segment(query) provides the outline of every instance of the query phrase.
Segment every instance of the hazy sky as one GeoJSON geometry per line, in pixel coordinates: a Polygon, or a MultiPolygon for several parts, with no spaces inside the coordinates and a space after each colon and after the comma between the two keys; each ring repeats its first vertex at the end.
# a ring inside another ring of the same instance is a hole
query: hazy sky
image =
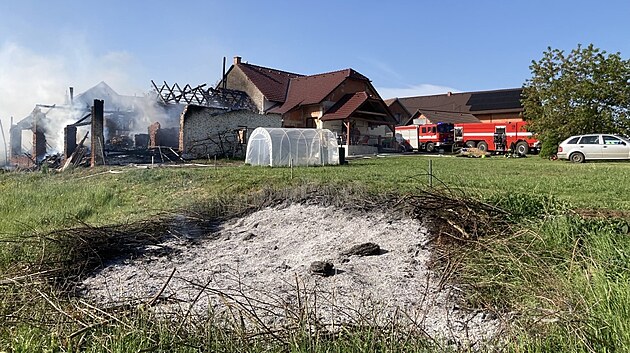
{"type": "Polygon", "coordinates": [[[594,45],[609,52],[620,52],[625,59],[630,55],[630,1],[533,0],[417,1],[320,0],[316,1],[119,1],[61,0],[55,1],[0,1],[0,114],[6,131],[10,115],[20,120],[31,111],[36,103],[62,103],[68,86],[74,86],[77,94],[104,80],[120,94],[141,94],[151,89],[150,80],[196,84],[204,83],[213,84],[220,78],[224,55],[230,62],[236,54],[251,63],[303,74],[312,74],[351,67],[369,77],[384,98],[445,92],[449,90],[464,91],[519,87],[530,75],[529,62],[539,59],[548,46],[568,50],[575,48],[578,43],[594,45]]]}

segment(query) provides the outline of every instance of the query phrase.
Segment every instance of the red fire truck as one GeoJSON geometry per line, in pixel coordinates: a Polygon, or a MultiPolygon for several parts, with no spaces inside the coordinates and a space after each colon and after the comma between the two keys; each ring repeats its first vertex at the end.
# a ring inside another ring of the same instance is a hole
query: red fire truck
{"type": "Polygon", "coordinates": [[[413,150],[422,151],[433,152],[438,148],[451,149],[454,142],[454,132],[453,134],[454,125],[450,123],[437,123],[435,124],[412,125],[404,126],[398,126],[394,129],[397,135],[398,133],[413,150]]]}
{"type": "Polygon", "coordinates": [[[475,147],[482,151],[501,152],[505,152],[510,150],[520,154],[525,154],[533,152],[538,152],[540,147],[540,142],[534,138],[532,133],[527,131],[526,122],[490,122],[486,123],[469,123],[455,124],[454,129],[454,138],[456,146],[475,147]]]}

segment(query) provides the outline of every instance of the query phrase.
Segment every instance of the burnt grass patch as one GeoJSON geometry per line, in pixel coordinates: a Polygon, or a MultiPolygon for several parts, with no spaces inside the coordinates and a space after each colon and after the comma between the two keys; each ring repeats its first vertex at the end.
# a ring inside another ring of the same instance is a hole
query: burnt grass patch
{"type": "Polygon", "coordinates": [[[295,190],[266,190],[231,200],[222,200],[212,205],[199,206],[193,210],[179,213],[163,212],[148,220],[131,223],[97,227],[82,222],[80,226],[19,238],[9,238],[4,242],[15,245],[18,241],[38,253],[24,267],[25,273],[14,267],[15,275],[22,276],[42,272],[55,282],[62,277],[62,284],[77,279],[113,261],[120,261],[150,253],[169,254],[169,249],[161,249],[158,245],[172,239],[182,239],[192,241],[213,235],[222,223],[232,218],[242,217],[264,208],[285,204],[298,203],[307,205],[334,206],[341,211],[351,214],[377,210],[387,210],[394,217],[411,217],[421,220],[428,228],[435,254],[433,265],[449,267],[449,259],[464,245],[490,235],[502,234],[511,229],[513,223],[508,220],[510,213],[491,204],[451,193],[447,190],[438,189],[430,191],[420,190],[416,194],[405,195],[387,194],[375,195],[360,189],[310,186],[295,190]]]}
{"type": "MultiPolygon", "coordinates": [[[[106,309],[78,307],[70,303],[76,295],[76,285],[84,277],[110,264],[149,254],[176,256],[172,249],[159,246],[167,240],[182,239],[193,242],[215,234],[218,226],[226,220],[247,215],[264,208],[295,203],[309,205],[332,206],[351,215],[369,211],[387,210],[394,217],[411,217],[421,220],[428,228],[430,236],[425,245],[430,246],[433,252],[430,267],[441,275],[441,285],[458,281],[461,262],[469,255],[466,250],[469,244],[475,244],[484,238],[512,232],[513,223],[506,211],[487,203],[456,194],[447,189],[419,190],[413,194],[401,195],[388,193],[375,194],[359,187],[337,187],[310,185],[295,189],[265,189],[254,194],[229,196],[185,212],[164,212],[151,219],[139,222],[99,227],[83,224],[73,228],[60,230],[19,239],[8,237],[5,243],[30,256],[4,269],[4,278],[0,284],[0,291],[6,299],[0,308],[5,328],[20,325],[33,325],[41,328],[62,327],[69,337],[81,337],[86,328],[99,326],[105,316],[108,325],[143,312],[142,306],[106,309]],[[24,305],[40,309],[39,314],[30,319],[24,311],[24,305]]],[[[285,334],[269,332],[264,336],[276,340],[285,334]]],[[[186,335],[178,329],[174,334],[182,339],[186,335]]]]}

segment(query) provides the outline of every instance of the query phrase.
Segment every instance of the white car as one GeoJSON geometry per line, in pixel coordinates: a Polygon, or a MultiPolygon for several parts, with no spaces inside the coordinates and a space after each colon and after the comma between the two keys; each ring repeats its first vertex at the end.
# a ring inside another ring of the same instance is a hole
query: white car
{"type": "Polygon", "coordinates": [[[616,135],[606,134],[590,134],[586,135],[571,136],[560,144],[558,148],[557,155],[558,159],[566,159],[576,163],[581,163],[587,160],[630,159],[630,140],[616,135]]]}

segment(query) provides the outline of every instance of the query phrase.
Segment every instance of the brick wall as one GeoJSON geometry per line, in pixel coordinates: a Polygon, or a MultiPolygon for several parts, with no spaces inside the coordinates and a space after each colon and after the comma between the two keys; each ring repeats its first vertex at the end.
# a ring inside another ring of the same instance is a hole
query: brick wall
{"type": "Polygon", "coordinates": [[[104,101],[95,99],[92,109],[91,120],[92,120],[91,127],[91,166],[101,165],[105,165],[104,146],[104,101]]]}
{"type": "Polygon", "coordinates": [[[64,157],[68,159],[77,148],[77,127],[68,125],[64,129],[64,157]]]}
{"type": "Polygon", "coordinates": [[[35,161],[40,161],[46,156],[47,152],[47,144],[45,132],[44,121],[45,115],[38,110],[40,109],[36,109],[32,114],[34,115],[33,121],[32,132],[33,132],[32,149],[31,155],[37,160],[35,161]]]}
{"type": "Polygon", "coordinates": [[[207,158],[215,156],[222,157],[243,157],[247,146],[239,142],[241,130],[247,130],[247,135],[257,127],[281,127],[281,115],[263,115],[244,110],[230,111],[189,105],[182,114],[179,144],[179,148],[184,158],[207,158]]]}

